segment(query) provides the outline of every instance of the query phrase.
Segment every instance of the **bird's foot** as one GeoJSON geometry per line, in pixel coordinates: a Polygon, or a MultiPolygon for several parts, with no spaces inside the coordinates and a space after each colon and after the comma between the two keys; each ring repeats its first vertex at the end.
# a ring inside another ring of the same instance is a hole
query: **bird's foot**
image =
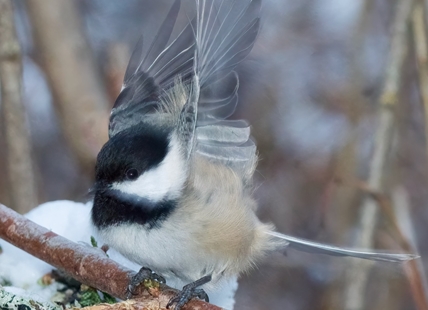
{"type": "Polygon", "coordinates": [[[167,305],[168,310],[172,304],[176,303],[174,310],[180,310],[187,302],[196,297],[207,302],[209,302],[208,296],[204,290],[199,288],[198,287],[207,283],[211,281],[211,275],[202,278],[196,281],[184,286],[182,290],[175,297],[171,298],[167,305]]]}
{"type": "Polygon", "coordinates": [[[138,273],[133,276],[128,286],[127,291],[127,297],[128,299],[132,297],[132,295],[135,295],[136,288],[141,284],[147,281],[155,281],[156,283],[160,283],[164,284],[166,282],[164,278],[161,276],[155,273],[150,269],[146,267],[142,267],[138,272],[138,273]]]}

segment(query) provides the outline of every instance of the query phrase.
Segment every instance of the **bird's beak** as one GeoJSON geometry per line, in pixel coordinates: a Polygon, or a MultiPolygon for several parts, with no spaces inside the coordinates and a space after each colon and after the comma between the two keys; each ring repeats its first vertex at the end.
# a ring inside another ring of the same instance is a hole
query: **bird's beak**
{"type": "Polygon", "coordinates": [[[97,192],[103,191],[109,188],[109,186],[107,183],[100,181],[96,181],[93,186],[88,190],[87,196],[91,198],[93,198],[97,192]]]}

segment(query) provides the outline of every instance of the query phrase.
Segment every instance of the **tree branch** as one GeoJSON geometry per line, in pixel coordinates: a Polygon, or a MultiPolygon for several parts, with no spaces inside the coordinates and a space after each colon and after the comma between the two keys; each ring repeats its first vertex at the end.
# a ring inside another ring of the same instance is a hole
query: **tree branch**
{"type": "Polygon", "coordinates": [[[428,54],[427,43],[427,37],[425,25],[424,20],[424,8],[422,3],[418,2],[415,6],[412,16],[412,31],[418,69],[417,72],[418,76],[419,88],[420,95],[424,110],[425,120],[425,136],[427,151],[428,156],[428,65],[427,60],[428,54]]]}
{"type": "MultiPolygon", "coordinates": [[[[404,59],[407,53],[406,31],[414,0],[400,0],[397,4],[397,8],[393,25],[390,52],[385,75],[385,81],[382,94],[379,101],[378,120],[378,126],[374,143],[374,149],[370,164],[369,171],[368,186],[373,190],[377,192],[383,192],[383,183],[386,174],[388,158],[392,144],[395,120],[394,111],[397,104],[401,77],[400,73],[404,59]]],[[[371,265],[370,263],[356,260],[352,264],[347,275],[347,281],[345,289],[345,302],[344,309],[364,309],[365,291],[371,265]]],[[[359,219],[359,232],[357,236],[356,247],[361,248],[373,248],[373,238],[379,215],[379,210],[375,200],[370,197],[366,197],[363,202],[359,219]]]]}
{"type": "Polygon", "coordinates": [[[0,0],[0,69],[2,121],[6,144],[6,159],[11,203],[13,208],[21,213],[28,212],[33,207],[37,205],[37,190],[31,155],[31,148],[24,107],[21,92],[22,87],[21,80],[22,76],[20,47],[16,37],[12,4],[10,0],[0,0]]]}
{"type": "MultiPolygon", "coordinates": [[[[99,249],[74,243],[40,226],[0,204],[0,238],[14,245],[57,268],[63,270],[78,281],[122,299],[126,299],[127,293],[126,289],[134,272],[118,264],[109,258],[99,249]]],[[[139,304],[151,309],[164,309],[169,300],[178,291],[165,285],[160,285],[160,287],[151,289],[147,291],[140,287],[135,296],[139,304]]],[[[193,310],[197,309],[220,310],[219,307],[197,300],[192,300],[182,310],[193,310]]]]}

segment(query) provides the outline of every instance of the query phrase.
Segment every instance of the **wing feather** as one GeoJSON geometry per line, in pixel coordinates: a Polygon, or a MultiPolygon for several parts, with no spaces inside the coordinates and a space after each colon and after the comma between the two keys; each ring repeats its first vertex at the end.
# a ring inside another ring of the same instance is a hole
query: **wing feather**
{"type": "Polygon", "coordinates": [[[158,113],[163,107],[163,98],[174,85],[177,76],[182,76],[187,75],[187,78],[191,78],[192,74],[194,51],[193,52],[195,42],[193,32],[193,28],[191,23],[184,28],[175,39],[171,40],[171,36],[180,10],[181,0],[175,0],[172,6],[154,38],[148,46],[147,51],[144,50],[145,47],[143,37],[140,38],[134,51],[131,56],[125,75],[123,88],[115,103],[111,114],[109,128],[109,136],[111,137],[119,132],[148,119],[151,123],[153,119],[153,113],[158,113]]]}
{"type": "Polygon", "coordinates": [[[234,69],[248,54],[252,48],[259,29],[259,20],[260,0],[195,0],[196,6],[195,17],[189,19],[188,24],[175,38],[171,38],[181,6],[181,0],[175,0],[165,19],[151,42],[145,42],[141,37],[131,57],[124,79],[124,87],[113,108],[110,120],[109,135],[113,135],[140,122],[153,121],[158,114],[168,112],[175,113],[177,129],[188,158],[195,152],[209,159],[226,165],[236,170],[245,179],[249,179],[253,172],[256,160],[256,148],[250,137],[250,129],[247,123],[224,121],[233,114],[238,103],[239,78],[234,69]],[[187,93],[185,102],[181,102],[178,110],[175,93],[184,89],[187,93]]]}
{"type": "Polygon", "coordinates": [[[197,128],[196,132],[198,140],[202,143],[209,144],[211,141],[214,142],[229,144],[231,143],[240,145],[245,143],[249,140],[250,136],[250,127],[242,128],[237,128],[221,125],[213,124],[202,127],[197,128]]]}
{"type": "Polygon", "coordinates": [[[250,139],[250,129],[246,122],[244,127],[235,127],[233,123],[223,121],[233,114],[238,103],[238,94],[239,80],[238,75],[232,70],[250,53],[259,29],[260,0],[244,1],[213,1],[209,3],[205,0],[197,0],[197,10],[195,72],[198,75],[201,87],[198,109],[196,132],[196,152],[211,160],[227,165],[235,170],[246,180],[252,177],[257,159],[255,143],[250,139]]]}

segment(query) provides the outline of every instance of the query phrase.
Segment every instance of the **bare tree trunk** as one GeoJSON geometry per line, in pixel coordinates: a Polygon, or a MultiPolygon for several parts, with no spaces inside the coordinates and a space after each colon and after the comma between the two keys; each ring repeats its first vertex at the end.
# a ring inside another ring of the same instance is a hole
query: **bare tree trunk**
{"type": "Polygon", "coordinates": [[[65,136],[74,153],[84,169],[92,169],[98,152],[107,139],[107,133],[109,110],[108,99],[98,76],[92,53],[84,33],[81,20],[76,5],[77,1],[61,0],[30,0],[26,2],[33,27],[35,41],[43,67],[47,75],[65,136]]]}
{"type": "Polygon", "coordinates": [[[31,148],[21,91],[22,89],[22,72],[20,47],[16,37],[12,4],[10,0],[0,0],[0,65],[2,124],[6,146],[6,160],[7,166],[10,198],[13,208],[21,213],[27,212],[37,205],[37,191],[31,155],[31,148]]]}

